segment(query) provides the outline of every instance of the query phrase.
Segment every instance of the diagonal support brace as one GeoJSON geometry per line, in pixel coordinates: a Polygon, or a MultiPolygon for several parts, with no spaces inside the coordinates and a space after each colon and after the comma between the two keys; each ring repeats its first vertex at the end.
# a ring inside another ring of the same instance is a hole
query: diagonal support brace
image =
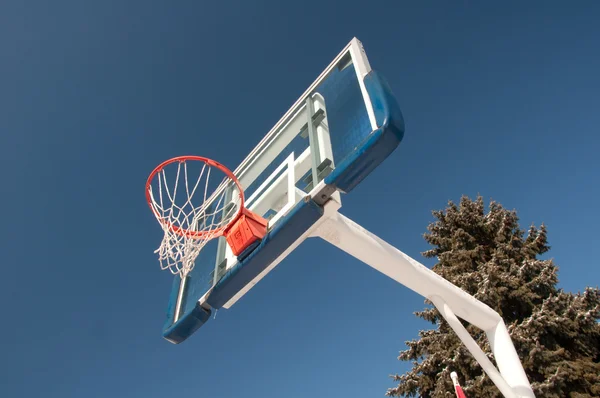
{"type": "Polygon", "coordinates": [[[311,236],[321,238],[433,302],[436,307],[487,374],[505,397],[516,398],[520,397],[535,398],[531,387],[502,318],[493,310],[423,265],[338,212],[339,206],[335,201],[329,201],[325,206],[325,219],[313,232],[311,236]],[[483,330],[486,334],[498,365],[497,369],[457,318],[457,316],[483,330]]]}

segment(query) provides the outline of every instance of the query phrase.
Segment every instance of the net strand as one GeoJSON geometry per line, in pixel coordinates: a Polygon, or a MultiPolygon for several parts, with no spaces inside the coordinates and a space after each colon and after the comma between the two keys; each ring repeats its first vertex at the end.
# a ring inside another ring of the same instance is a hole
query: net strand
{"type": "Polygon", "coordinates": [[[222,234],[222,229],[231,222],[238,212],[239,201],[227,198],[228,192],[233,190],[234,185],[228,177],[224,178],[213,193],[209,195],[211,171],[211,167],[204,162],[190,192],[191,173],[185,161],[177,162],[177,169],[174,182],[168,183],[166,167],[157,173],[156,183],[149,186],[149,194],[154,212],[164,232],[164,236],[160,245],[154,252],[158,254],[160,265],[163,270],[169,269],[173,274],[179,274],[183,277],[187,276],[193,268],[195,259],[208,241],[222,234]],[[196,198],[197,191],[203,182],[204,188],[200,198],[196,198]],[[158,201],[155,200],[154,187],[158,189],[158,201]],[[185,197],[182,201],[181,196],[185,197]]]}

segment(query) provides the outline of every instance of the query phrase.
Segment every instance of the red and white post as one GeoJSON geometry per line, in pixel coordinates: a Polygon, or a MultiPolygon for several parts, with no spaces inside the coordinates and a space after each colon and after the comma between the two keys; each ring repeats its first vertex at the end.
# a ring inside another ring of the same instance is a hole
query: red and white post
{"type": "Polygon", "coordinates": [[[458,381],[458,377],[456,372],[451,372],[451,376],[455,390],[456,397],[459,398],[466,398],[466,396],[463,391],[458,381]]]}

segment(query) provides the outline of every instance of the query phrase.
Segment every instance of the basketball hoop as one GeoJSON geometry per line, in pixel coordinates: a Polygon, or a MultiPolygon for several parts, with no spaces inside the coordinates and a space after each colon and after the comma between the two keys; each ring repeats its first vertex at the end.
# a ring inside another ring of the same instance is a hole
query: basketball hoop
{"type": "Polygon", "coordinates": [[[154,169],[146,181],[146,197],[149,206],[164,231],[164,237],[159,247],[155,252],[159,257],[160,265],[163,270],[169,269],[173,274],[179,274],[184,278],[193,269],[195,260],[204,246],[211,240],[225,235],[236,255],[242,250],[263,237],[266,232],[267,221],[244,208],[244,196],[242,186],[234,174],[225,166],[213,160],[198,156],[179,156],[163,162],[154,169]],[[240,233],[248,230],[248,225],[253,226],[251,235],[240,233]],[[220,177],[214,178],[215,173],[224,174],[223,179],[219,182],[220,177]],[[171,179],[167,179],[167,168],[171,179]]]}

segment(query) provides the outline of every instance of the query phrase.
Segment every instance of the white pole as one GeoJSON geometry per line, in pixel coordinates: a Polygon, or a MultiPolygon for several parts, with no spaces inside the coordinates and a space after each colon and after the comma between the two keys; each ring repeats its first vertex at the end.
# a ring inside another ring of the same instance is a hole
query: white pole
{"type": "Polygon", "coordinates": [[[501,317],[492,309],[438,275],[434,272],[346,217],[336,212],[339,204],[330,202],[325,205],[325,220],[315,230],[312,235],[323,239],[421,295],[432,301],[491,379],[506,397],[518,397],[535,398],[529,382],[501,317]],[[487,335],[500,370],[499,372],[456,317],[456,315],[485,331],[487,335]]]}

